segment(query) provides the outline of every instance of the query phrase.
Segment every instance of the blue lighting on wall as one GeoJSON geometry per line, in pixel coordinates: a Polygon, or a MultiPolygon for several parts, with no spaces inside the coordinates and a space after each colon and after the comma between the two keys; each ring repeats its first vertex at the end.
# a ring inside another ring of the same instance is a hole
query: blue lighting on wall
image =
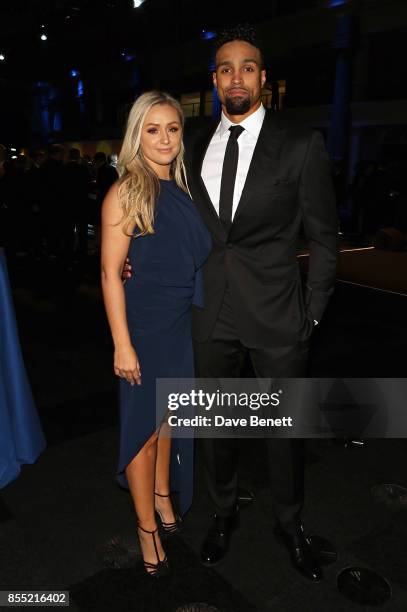
{"type": "Polygon", "coordinates": [[[127,52],[122,52],[121,55],[122,59],[127,62],[133,61],[135,60],[135,56],[131,54],[125,53],[127,52]]]}
{"type": "Polygon", "coordinates": [[[329,0],[329,6],[333,8],[334,7],[340,6],[344,4],[346,4],[347,0],[329,0]]]}
{"type": "Polygon", "coordinates": [[[53,131],[59,131],[63,128],[62,127],[61,115],[59,111],[56,111],[54,114],[53,121],[53,125],[52,127],[53,131]]]}
{"type": "Polygon", "coordinates": [[[48,82],[42,81],[35,81],[32,103],[33,109],[31,120],[32,127],[35,133],[39,134],[44,142],[49,141],[51,132],[59,132],[62,128],[61,114],[58,109],[59,101],[59,93],[57,88],[48,82]]]}
{"type": "Polygon", "coordinates": [[[58,97],[58,93],[56,88],[52,86],[49,86],[48,93],[48,103],[51,103],[56,101],[58,97]]]}
{"type": "Polygon", "coordinates": [[[40,125],[41,133],[48,141],[48,136],[50,128],[50,123],[49,112],[47,108],[42,108],[40,112],[40,125]]]}
{"type": "Polygon", "coordinates": [[[216,33],[215,32],[203,29],[202,32],[202,37],[204,40],[208,40],[212,39],[216,37],[216,33]]]}
{"type": "Polygon", "coordinates": [[[77,87],[77,97],[79,98],[83,96],[84,94],[84,87],[83,82],[82,80],[78,80],[77,87]]]}

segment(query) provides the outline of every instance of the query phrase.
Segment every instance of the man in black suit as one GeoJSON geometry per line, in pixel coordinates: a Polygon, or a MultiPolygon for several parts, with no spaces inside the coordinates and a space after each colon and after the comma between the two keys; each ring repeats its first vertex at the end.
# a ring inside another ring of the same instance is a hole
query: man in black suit
{"type": "MultiPolygon", "coordinates": [[[[285,123],[275,115],[267,115],[261,103],[261,89],[266,79],[262,56],[253,29],[238,27],[223,34],[218,41],[213,79],[222,105],[222,115],[219,124],[200,132],[187,149],[187,173],[192,196],[213,237],[214,248],[204,267],[205,307],[193,309],[193,334],[198,378],[229,378],[241,376],[244,359],[249,356],[257,378],[305,377],[309,340],[314,327],[320,321],[334,286],[337,255],[337,228],[335,200],[331,180],[330,163],[320,133],[285,123]],[[309,243],[309,264],[305,295],[303,295],[295,245],[302,225],[309,243]]],[[[285,438],[267,440],[273,507],[277,523],[276,532],[289,549],[294,566],[309,579],[316,581],[321,578],[321,571],[305,537],[300,517],[304,496],[303,483],[304,465],[302,440],[285,438]]],[[[230,537],[238,519],[236,439],[203,439],[209,494],[216,513],[201,550],[202,561],[208,565],[219,561],[228,550],[230,537]]]]}

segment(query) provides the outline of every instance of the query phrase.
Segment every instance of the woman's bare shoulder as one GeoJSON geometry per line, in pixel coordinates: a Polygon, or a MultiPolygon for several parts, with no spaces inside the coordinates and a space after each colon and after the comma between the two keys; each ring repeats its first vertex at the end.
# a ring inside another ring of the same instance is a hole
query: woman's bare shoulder
{"type": "Polygon", "coordinates": [[[102,208],[102,219],[106,221],[112,222],[113,217],[116,223],[121,218],[122,214],[119,198],[119,179],[112,184],[107,193],[103,201],[102,208]]]}

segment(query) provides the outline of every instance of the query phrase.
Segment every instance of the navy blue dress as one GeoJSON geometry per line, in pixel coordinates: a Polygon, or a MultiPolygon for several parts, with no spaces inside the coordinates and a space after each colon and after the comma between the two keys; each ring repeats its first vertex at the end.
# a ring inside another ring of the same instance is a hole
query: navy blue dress
{"type": "MultiPolygon", "coordinates": [[[[142,384],[131,386],[125,379],[120,379],[120,445],[117,478],[121,486],[128,487],[124,470],[157,428],[155,393],[156,378],[194,378],[194,372],[190,314],[191,304],[203,307],[203,291],[201,267],[209,255],[212,246],[210,234],[189,196],[179,188],[173,180],[160,180],[160,194],[156,204],[155,233],[140,237],[132,238],[128,256],[132,267],[132,277],[125,283],[126,315],[131,339],[140,361],[142,384]]],[[[192,502],[193,478],[193,440],[173,438],[172,443],[170,473],[171,489],[180,493],[180,510],[184,514],[192,502]]],[[[164,406],[162,417],[167,412],[164,406]]]]}

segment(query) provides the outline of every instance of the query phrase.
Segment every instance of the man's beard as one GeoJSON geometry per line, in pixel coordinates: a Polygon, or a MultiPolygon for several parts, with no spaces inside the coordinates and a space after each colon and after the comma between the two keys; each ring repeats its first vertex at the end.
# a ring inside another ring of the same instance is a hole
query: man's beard
{"type": "Polygon", "coordinates": [[[225,103],[226,111],[231,115],[241,115],[247,113],[250,109],[251,104],[249,96],[238,96],[230,97],[226,95],[225,98],[225,103]]]}

